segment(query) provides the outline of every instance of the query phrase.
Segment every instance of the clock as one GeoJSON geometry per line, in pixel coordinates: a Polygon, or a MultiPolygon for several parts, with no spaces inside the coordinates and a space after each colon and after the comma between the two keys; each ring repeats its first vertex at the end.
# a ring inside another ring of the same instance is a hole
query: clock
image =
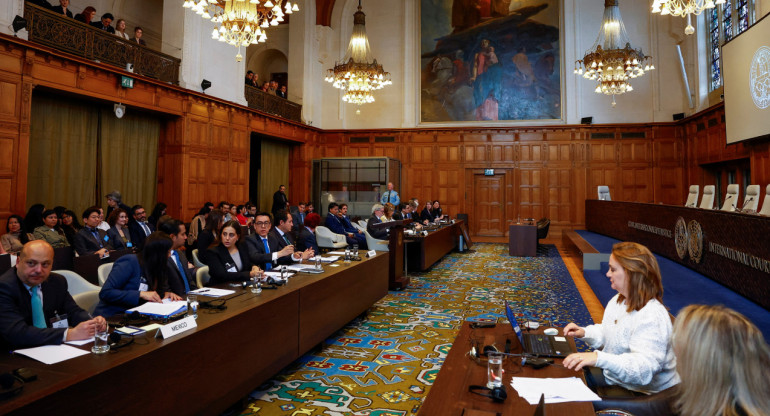
{"type": "Polygon", "coordinates": [[[122,118],[125,114],[125,106],[121,104],[115,104],[114,107],[114,112],[117,118],[122,118]]]}

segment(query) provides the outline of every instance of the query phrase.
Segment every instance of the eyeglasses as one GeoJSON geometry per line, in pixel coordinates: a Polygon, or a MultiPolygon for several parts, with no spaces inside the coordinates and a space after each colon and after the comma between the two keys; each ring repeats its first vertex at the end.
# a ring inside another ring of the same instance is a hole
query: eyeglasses
{"type": "Polygon", "coordinates": [[[257,226],[264,227],[270,226],[271,223],[268,221],[266,222],[257,222],[253,223],[257,226]]]}

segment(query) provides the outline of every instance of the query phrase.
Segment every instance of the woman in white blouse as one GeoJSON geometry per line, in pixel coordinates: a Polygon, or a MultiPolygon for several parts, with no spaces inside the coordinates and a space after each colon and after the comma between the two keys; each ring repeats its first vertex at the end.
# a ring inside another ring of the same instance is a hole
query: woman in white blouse
{"type": "Polygon", "coordinates": [[[124,32],[126,28],[126,23],[124,19],[118,19],[116,23],[115,34],[116,35],[125,39],[128,40],[130,39],[128,34],[124,32]]]}
{"type": "Polygon", "coordinates": [[[611,282],[611,287],[619,293],[610,300],[605,310],[602,323],[582,328],[572,322],[564,328],[564,335],[578,337],[597,350],[587,353],[574,353],[565,358],[563,366],[577,371],[590,366],[600,368],[602,372],[592,372],[592,387],[615,385],[633,391],[648,394],[658,392],[678,384],[680,379],[676,371],[676,362],[671,343],[672,325],[669,313],[662,303],[663,288],[658,264],[654,256],[645,246],[630,242],[624,242],[613,245],[607,275],[611,282]]]}

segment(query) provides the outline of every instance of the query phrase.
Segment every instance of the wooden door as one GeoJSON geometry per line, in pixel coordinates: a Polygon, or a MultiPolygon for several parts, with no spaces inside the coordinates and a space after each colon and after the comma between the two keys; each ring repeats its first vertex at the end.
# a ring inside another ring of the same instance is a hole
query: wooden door
{"type": "Polygon", "coordinates": [[[473,174],[473,210],[471,214],[471,220],[473,223],[473,229],[478,236],[504,236],[506,231],[505,210],[505,174],[499,174],[492,176],[485,176],[482,174],[473,174]]]}

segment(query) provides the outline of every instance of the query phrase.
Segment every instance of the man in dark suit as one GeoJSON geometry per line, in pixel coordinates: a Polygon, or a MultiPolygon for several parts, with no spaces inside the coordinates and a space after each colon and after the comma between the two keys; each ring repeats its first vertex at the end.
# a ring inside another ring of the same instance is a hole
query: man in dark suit
{"type": "Polygon", "coordinates": [[[142,38],[143,33],[143,29],[141,27],[137,26],[134,30],[135,34],[134,38],[132,40],[140,44],[141,45],[146,46],[146,42],[142,38]]]}
{"type": "Polygon", "coordinates": [[[189,262],[183,251],[178,250],[184,246],[187,239],[186,225],[179,220],[174,219],[169,216],[162,216],[158,222],[158,230],[167,234],[171,237],[172,241],[171,255],[168,260],[168,284],[171,292],[183,297],[191,290],[197,289],[195,275],[195,269],[189,262]]]}
{"type": "Polygon", "coordinates": [[[357,239],[355,238],[355,234],[345,231],[345,226],[340,218],[339,205],[333,202],[328,205],[328,213],[324,225],[334,233],[337,234],[345,235],[347,244],[350,245],[359,244],[357,239]]]}
{"type": "Polygon", "coordinates": [[[271,227],[271,219],[269,214],[265,212],[256,213],[255,219],[256,235],[251,235],[245,238],[248,251],[251,262],[259,267],[263,270],[268,271],[282,264],[293,264],[291,256],[294,252],[294,247],[290,245],[285,245],[279,248],[279,244],[274,233],[270,233],[271,227]]]}
{"type": "Polygon", "coordinates": [[[348,233],[353,234],[353,238],[357,241],[359,248],[363,249],[367,249],[366,237],[362,231],[352,225],[352,222],[347,214],[348,206],[345,202],[339,205],[339,217],[343,225],[345,232],[348,233]]]}
{"type": "MultiPolygon", "coordinates": [[[[276,226],[270,231],[273,233],[278,244],[278,249],[281,250],[288,247],[293,247],[295,246],[295,240],[293,235],[290,234],[293,227],[293,219],[287,210],[283,209],[277,212],[276,221],[276,226]]],[[[315,252],[311,249],[307,249],[304,251],[298,251],[294,248],[292,250],[293,253],[291,257],[292,261],[299,262],[307,260],[315,255],[315,252]]]]}
{"type": "Polygon", "coordinates": [[[18,258],[17,266],[9,269],[0,278],[0,348],[10,349],[25,348],[46,345],[59,345],[66,341],[92,339],[97,328],[103,330],[107,328],[106,320],[102,317],[93,318],[75,303],[68,291],[66,278],[51,272],[54,254],[53,248],[45,241],[31,241],[24,246],[18,258]],[[66,313],[66,321],[56,317],[63,318],[66,313]]]}
{"type": "Polygon", "coordinates": [[[296,212],[293,212],[292,214],[294,225],[294,230],[292,231],[299,232],[304,225],[305,215],[306,217],[305,209],[306,207],[305,202],[299,202],[296,208],[296,212]]]}
{"type": "Polygon", "coordinates": [[[319,256],[320,252],[315,235],[315,230],[318,225],[320,225],[321,216],[315,213],[309,213],[307,216],[303,225],[298,232],[296,249],[300,251],[304,251],[311,248],[319,256]]]}
{"type": "Polygon", "coordinates": [[[273,198],[273,202],[271,210],[274,218],[276,218],[277,211],[281,209],[288,209],[289,203],[285,193],[286,188],[284,185],[280,185],[279,189],[274,193],[273,198]]]}
{"type": "Polygon", "coordinates": [[[151,233],[155,231],[155,227],[147,222],[146,210],[140,205],[135,205],[132,209],[134,221],[129,222],[129,228],[131,239],[138,251],[141,251],[144,245],[145,240],[151,233]]]}
{"type": "Polygon", "coordinates": [[[383,240],[388,240],[388,229],[376,229],[372,228],[373,225],[381,223],[380,217],[384,214],[384,209],[383,205],[378,203],[373,205],[372,210],[372,216],[368,219],[367,226],[367,231],[372,238],[383,240]]]}
{"type": "Polygon", "coordinates": [[[109,250],[112,250],[112,246],[108,236],[104,230],[97,228],[101,221],[101,216],[99,207],[93,206],[85,210],[83,214],[84,227],[75,234],[74,241],[74,247],[79,256],[85,256],[93,254],[97,254],[101,257],[105,256],[109,250]]]}
{"type": "Polygon", "coordinates": [[[95,27],[101,30],[103,30],[109,33],[114,34],[115,30],[111,25],[112,21],[114,20],[114,16],[110,13],[106,13],[102,15],[100,22],[91,22],[91,26],[95,27]]]}

